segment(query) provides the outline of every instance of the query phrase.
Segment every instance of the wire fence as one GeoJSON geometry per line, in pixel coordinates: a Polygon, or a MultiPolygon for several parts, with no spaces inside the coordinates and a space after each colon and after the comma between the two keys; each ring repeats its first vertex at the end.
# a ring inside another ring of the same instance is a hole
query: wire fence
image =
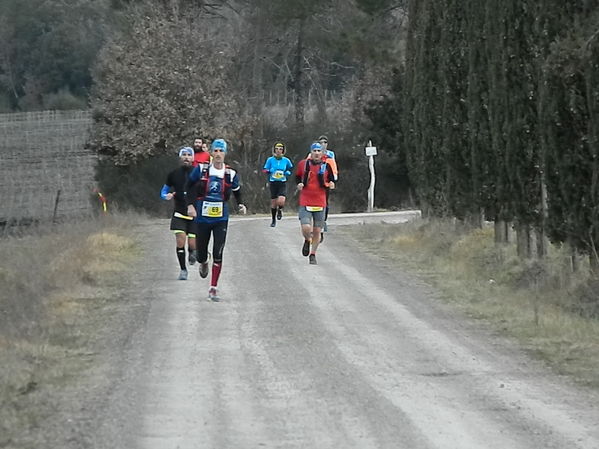
{"type": "Polygon", "coordinates": [[[0,114],[0,225],[51,221],[91,214],[97,205],[91,201],[94,184],[94,171],[97,160],[96,154],[85,148],[92,120],[90,111],[43,111],[23,113],[0,114]]]}

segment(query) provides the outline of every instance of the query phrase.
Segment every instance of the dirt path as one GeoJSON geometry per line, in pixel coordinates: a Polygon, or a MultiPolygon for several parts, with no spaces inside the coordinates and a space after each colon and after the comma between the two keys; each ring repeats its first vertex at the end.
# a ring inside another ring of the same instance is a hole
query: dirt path
{"type": "Polygon", "coordinates": [[[192,449],[272,448],[453,448],[468,449],[599,448],[599,397],[570,387],[503,341],[458,320],[435,299],[435,291],[404,274],[389,270],[373,258],[362,255],[334,229],[349,220],[332,218],[330,230],[318,255],[319,265],[311,267],[300,253],[302,243],[296,218],[286,217],[275,229],[269,228],[267,219],[241,219],[230,222],[221,286],[222,303],[206,302],[207,280],[200,279],[194,266],[188,281],[178,281],[172,236],[165,220],[144,227],[149,246],[141,279],[134,280],[131,294],[145,297],[150,303],[142,322],[130,324],[137,329],[125,349],[124,362],[105,399],[91,441],[96,448],[192,449]]]}

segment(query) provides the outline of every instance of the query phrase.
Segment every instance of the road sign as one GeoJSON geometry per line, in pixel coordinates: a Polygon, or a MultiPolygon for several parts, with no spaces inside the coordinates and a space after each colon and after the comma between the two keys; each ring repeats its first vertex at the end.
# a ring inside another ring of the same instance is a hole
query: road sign
{"type": "Polygon", "coordinates": [[[365,147],[365,152],[366,156],[373,156],[377,155],[377,148],[373,146],[369,146],[365,147]]]}
{"type": "Polygon", "coordinates": [[[372,146],[371,140],[369,140],[368,144],[365,148],[365,153],[369,160],[369,167],[371,178],[369,187],[368,192],[368,212],[372,212],[374,208],[374,196],[375,178],[374,157],[377,153],[377,150],[375,146],[372,146]]]}

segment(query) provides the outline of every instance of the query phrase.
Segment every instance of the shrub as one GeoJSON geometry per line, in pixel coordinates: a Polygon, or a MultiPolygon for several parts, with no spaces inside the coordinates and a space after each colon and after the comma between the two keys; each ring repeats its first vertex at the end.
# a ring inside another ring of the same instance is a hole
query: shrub
{"type": "Polygon", "coordinates": [[[43,105],[46,110],[83,110],[88,108],[87,100],[84,98],[78,97],[74,95],[67,89],[62,89],[55,93],[50,93],[43,96],[43,105]]]}

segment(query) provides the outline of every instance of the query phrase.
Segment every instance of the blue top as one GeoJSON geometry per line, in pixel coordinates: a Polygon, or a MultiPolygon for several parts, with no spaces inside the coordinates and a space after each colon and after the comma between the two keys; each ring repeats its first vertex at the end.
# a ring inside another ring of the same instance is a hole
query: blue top
{"type": "Polygon", "coordinates": [[[279,159],[271,155],[266,161],[264,166],[263,171],[269,174],[269,182],[283,182],[287,181],[287,176],[291,176],[291,170],[293,167],[293,165],[289,158],[283,156],[279,159]]]}
{"type": "Polygon", "coordinates": [[[194,184],[201,179],[204,173],[207,175],[206,183],[202,182],[198,194],[201,199],[196,199],[194,205],[196,209],[197,215],[194,221],[201,223],[212,223],[222,221],[227,221],[229,218],[229,210],[228,201],[231,192],[240,190],[239,177],[236,171],[228,167],[219,170],[211,165],[208,167],[207,172],[203,173],[206,167],[206,164],[201,164],[193,169],[189,176],[189,181],[194,184]]]}

